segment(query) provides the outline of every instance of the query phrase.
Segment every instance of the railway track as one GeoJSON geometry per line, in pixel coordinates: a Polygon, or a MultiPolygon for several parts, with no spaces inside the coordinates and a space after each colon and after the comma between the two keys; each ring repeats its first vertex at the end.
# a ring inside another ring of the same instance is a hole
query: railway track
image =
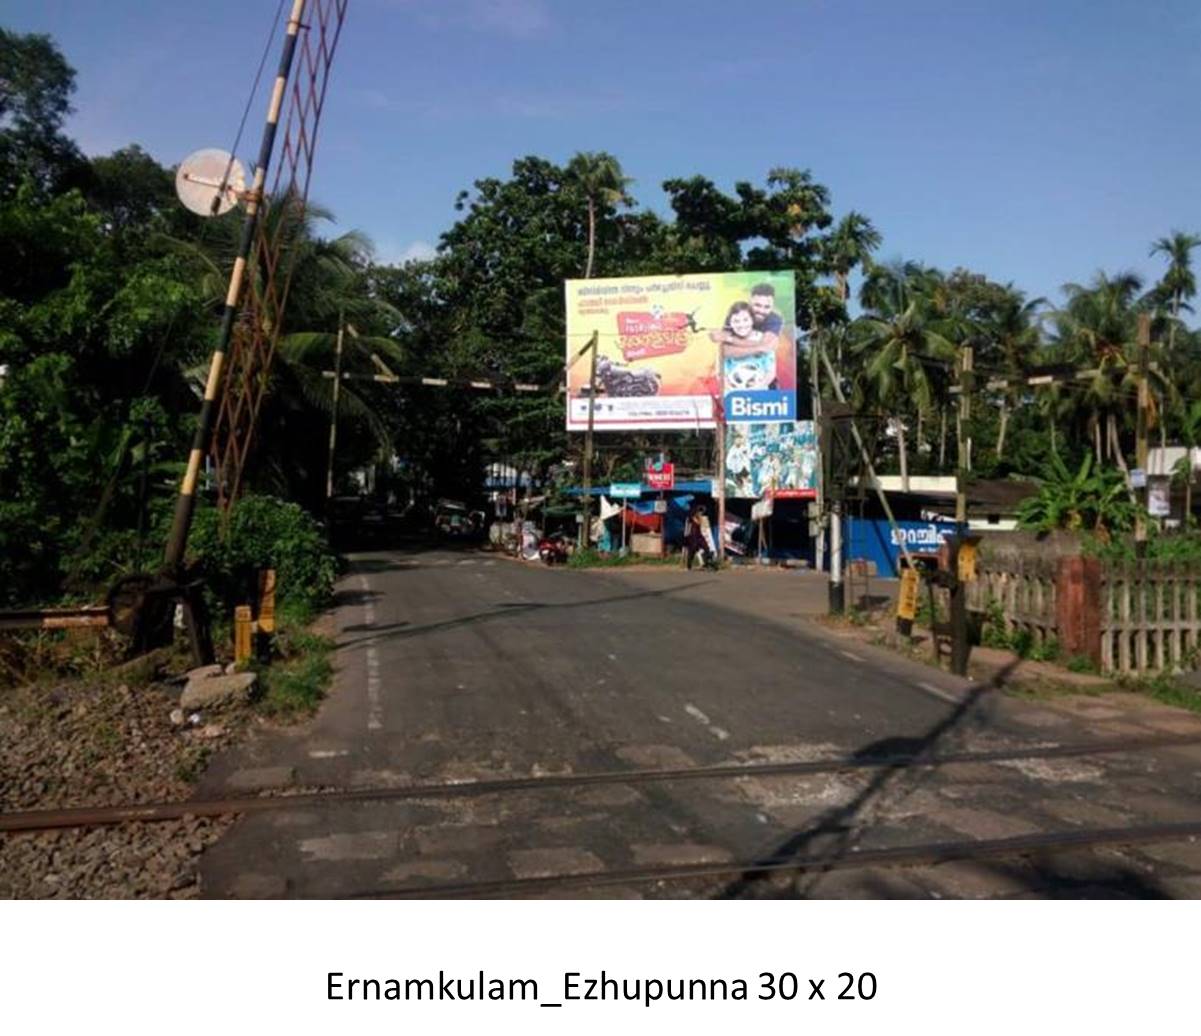
{"type": "Polygon", "coordinates": [[[117,806],[21,811],[0,814],[0,833],[18,833],[177,820],[187,816],[206,817],[335,806],[356,803],[471,797],[617,784],[636,785],[774,777],[803,777],[864,771],[915,770],[957,765],[1062,759],[1148,751],[1201,744],[1200,735],[1166,735],[1154,737],[1098,740],[1080,744],[1052,745],[978,751],[854,754],[828,760],[711,766],[680,769],[637,769],[386,787],[372,787],[117,806]]]}
{"type": "Polygon", "coordinates": [[[590,873],[421,885],[410,889],[387,889],[360,893],[352,898],[504,898],[544,892],[726,877],[744,878],[765,876],[780,872],[807,874],[862,868],[897,868],[931,866],[945,863],[1027,856],[1068,850],[1178,842],[1201,837],[1201,819],[1194,822],[1168,823],[1121,828],[1063,830],[997,839],[951,841],[879,848],[855,849],[840,853],[772,856],[756,859],[670,866],[651,866],[590,873]]]}

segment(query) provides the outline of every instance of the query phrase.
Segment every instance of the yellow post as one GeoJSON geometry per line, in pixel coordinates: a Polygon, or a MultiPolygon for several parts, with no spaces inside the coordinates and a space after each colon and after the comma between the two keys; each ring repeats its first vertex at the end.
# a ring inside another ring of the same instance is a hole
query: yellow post
{"type": "Polygon", "coordinates": [[[977,549],[976,543],[964,542],[960,545],[958,556],[958,579],[962,582],[970,582],[976,579],[977,549]]]}
{"type": "Polygon", "coordinates": [[[257,626],[258,632],[269,634],[275,632],[275,603],[277,583],[275,569],[268,569],[259,572],[259,610],[257,626]]]}
{"type": "Polygon", "coordinates": [[[247,661],[251,656],[252,644],[251,646],[253,623],[250,605],[240,605],[235,608],[234,637],[234,656],[235,663],[241,663],[247,661]]]}

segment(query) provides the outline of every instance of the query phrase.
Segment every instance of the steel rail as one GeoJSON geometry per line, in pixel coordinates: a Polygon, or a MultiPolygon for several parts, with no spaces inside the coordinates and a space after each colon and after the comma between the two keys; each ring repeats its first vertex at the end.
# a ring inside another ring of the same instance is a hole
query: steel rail
{"type": "Polygon", "coordinates": [[[782,872],[808,873],[871,867],[912,867],[1107,846],[1149,844],[1188,840],[1201,836],[1201,820],[1130,827],[1046,832],[998,839],[953,841],[867,849],[854,849],[842,854],[781,855],[741,861],[637,868],[555,876],[437,884],[360,893],[346,898],[439,898],[502,897],[553,890],[564,890],[669,881],[681,881],[734,875],[746,877],[782,872]]]}
{"type": "Polygon", "coordinates": [[[338,789],[326,791],[118,806],[81,807],[0,813],[0,832],[21,832],[177,820],[186,816],[202,817],[316,807],[352,803],[471,797],[612,784],[639,784],[774,777],[798,777],[888,769],[922,769],[977,763],[1000,763],[1032,759],[1059,759],[1144,751],[1201,744],[1201,735],[1165,735],[1156,737],[1101,740],[1090,743],[976,751],[851,755],[836,759],[804,762],[764,763],[685,768],[606,771],[434,784],[338,789]]]}

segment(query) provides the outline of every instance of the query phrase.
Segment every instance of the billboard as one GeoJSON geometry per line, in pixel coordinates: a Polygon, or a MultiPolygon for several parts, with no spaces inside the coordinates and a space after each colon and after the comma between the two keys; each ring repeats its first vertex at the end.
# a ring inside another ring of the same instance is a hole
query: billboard
{"type": "Polygon", "coordinates": [[[816,497],[820,464],[815,426],[813,420],[787,423],[729,424],[726,430],[726,497],[731,498],[746,498],[757,499],[768,493],[784,493],[797,498],[816,497]]]}
{"type": "Polygon", "coordinates": [[[567,429],[577,431],[588,428],[590,357],[577,355],[595,332],[598,336],[596,395],[592,405],[595,430],[692,430],[715,427],[724,401],[726,421],[789,422],[796,417],[795,284],[792,272],[738,272],[567,281],[565,287],[567,344],[567,429]],[[724,353],[724,371],[719,376],[718,361],[724,353]]]}

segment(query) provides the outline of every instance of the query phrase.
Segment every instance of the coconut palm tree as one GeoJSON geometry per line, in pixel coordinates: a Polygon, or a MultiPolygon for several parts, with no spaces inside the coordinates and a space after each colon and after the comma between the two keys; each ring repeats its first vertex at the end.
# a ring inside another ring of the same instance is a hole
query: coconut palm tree
{"type": "Polygon", "coordinates": [[[867,217],[852,210],[841,219],[825,242],[826,255],[834,274],[839,299],[845,304],[849,298],[849,273],[857,266],[864,266],[870,261],[871,255],[882,241],[882,237],[867,217]]]}
{"type": "MultiPolygon", "coordinates": [[[[902,312],[885,318],[869,316],[858,318],[852,327],[854,339],[852,350],[863,362],[858,386],[862,397],[902,420],[909,410],[919,416],[930,412],[935,386],[928,361],[949,365],[955,358],[955,346],[933,327],[918,299],[912,299],[902,312]]],[[[907,444],[904,425],[900,424],[897,434],[901,474],[906,490],[908,486],[907,444]]]]}
{"type": "Polygon", "coordinates": [[[991,340],[1001,357],[1010,386],[1000,394],[1000,417],[995,456],[999,462],[1003,457],[1009,415],[1019,401],[1020,389],[1015,385],[1023,375],[1040,343],[1040,332],[1037,322],[1037,311],[1047,301],[1041,297],[1027,301],[1022,292],[1008,285],[1009,292],[1006,301],[994,314],[985,332],[991,340]]]}
{"type": "Polygon", "coordinates": [[[619,160],[605,152],[579,152],[567,163],[567,172],[577,183],[587,205],[588,234],[587,257],[584,278],[591,278],[594,264],[598,212],[619,205],[629,205],[632,201],[627,190],[634,180],[624,175],[619,160]]]}
{"type": "MultiPolygon", "coordinates": [[[[1126,463],[1121,444],[1121,429],[1135,410],[1133,403],[1138,391],[1137,360],[1137,305],[1141,282],[1136,274],[1127,272],[1110,276],[1099,272],[1089,286],[1065,284],[1066,306],[1052,315],[1056,331],[1055,347],[1060,359],[1093,372],[1079,387],[1077,397],[1092,439],[1096,461],[1100,464],[1107,456],[1125,471],[1126,463]]],[[[1150,376],[1153,381],[1151,425],[1160,417],[1154,398],[1169,399],[1175,394],[1169,378],[1159,366],[1153,363],[1150,376]]],[[[1158,351],[1153,343],[1152,356],[1158,351]]]]}
{"type": "Polygon", "coordinates": [[[1151,246],[1150,256],[1161,254],[1167,257],[1169,264],[1168,270],[1157,286],[1161,294],[1170,300],[1173,321],[1169,331],[1169,353],[1174,349],[1176,328],[1181,310],[1189,308],[1186,303],[1197,294],[1197,284],[1191,265],[1191,254],[1194,248],[1201,246],[1201,235],[1191,234],[1173,230],[1169,236],[1157,239],[1151,246]]]}

